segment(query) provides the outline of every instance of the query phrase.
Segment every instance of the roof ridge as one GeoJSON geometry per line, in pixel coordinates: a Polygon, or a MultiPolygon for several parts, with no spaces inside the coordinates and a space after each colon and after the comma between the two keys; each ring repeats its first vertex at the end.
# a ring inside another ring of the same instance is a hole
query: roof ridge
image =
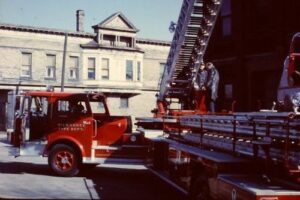
{"type": "Polygon", "coordinates": [[[48,32],[51,33],[51,32],[55,33],[64,34],[66,33],[76,35],[80,35],[93,36],[96,34],[94,33],[85,32],[71,31],[73,30],[60,29],[54,28],[40,27],[25,25],[16,24],[2,23],[0,21],[0,27],[7,28],[11,28],[27,30],[28,29],[34,31],[48,32]]]}
{"type": "Polygon", "coordinates": [[[110,27],[105,27],[105,25],[112,21],[114,19],[119,16],[119,17],[123,19],[126,24],[131,28],[128,28],[136,32],[137,32],[140,30],[136,28],[124,14],[120,11],[119,11],[117,12],[116,12],[105,19],[99,23],[91,27],[96,28],[108,28],[110,27]]]}

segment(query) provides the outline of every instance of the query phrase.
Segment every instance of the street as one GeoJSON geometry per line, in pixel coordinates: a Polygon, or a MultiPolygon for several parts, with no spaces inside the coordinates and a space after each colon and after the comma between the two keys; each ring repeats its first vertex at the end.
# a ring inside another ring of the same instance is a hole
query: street
{"type": "Polygon", "coordinates": [[[49,199],[184,199],[183,195],[156,177],[142,166],[121,168],[101,167],[99,166],[95,168],[84,171],[78,177],[58,177],[53,174],[48,167],[46,158],[36,157],[20,157],[14,158],[8,154],[15,150],[6,140],[6,134],[2,131],[0,134],[0,198],[49,199]]]}

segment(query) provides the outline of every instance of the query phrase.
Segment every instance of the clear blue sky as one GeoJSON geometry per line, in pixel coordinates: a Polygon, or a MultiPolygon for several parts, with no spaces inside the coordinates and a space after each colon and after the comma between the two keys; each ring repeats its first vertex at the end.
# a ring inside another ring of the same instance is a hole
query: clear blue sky
{"type": "Polygon", "coordinates": [[[181,6],[183,0],[0,0],[0,23],[18,24],[31,26],[53,28],[65,30],[76,30],[76,10],[80,9],[85,11],[85,25],[84,27],[86,32],[93,32],[91,26],[99,23],[112,14],[121,11],[127,18],[127,19],[139,29],[138,38],[143,38],[163,40],[172,40],[173,34],[168,31],[168,28],[171,21],[177,22],[181,6]]]}

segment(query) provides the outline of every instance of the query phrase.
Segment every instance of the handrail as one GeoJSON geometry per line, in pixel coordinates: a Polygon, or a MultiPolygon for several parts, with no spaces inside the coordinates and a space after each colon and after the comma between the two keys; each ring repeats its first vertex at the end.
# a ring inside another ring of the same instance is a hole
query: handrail
{"type": "Polygon", "coordinates": [[[93,137],[94,139],[97,135],[97,128],[98,128],[97,124],[97,120],[93,119],[95,120],[93,120],[95,124],[94,129],[94,133],[93,137]]]}

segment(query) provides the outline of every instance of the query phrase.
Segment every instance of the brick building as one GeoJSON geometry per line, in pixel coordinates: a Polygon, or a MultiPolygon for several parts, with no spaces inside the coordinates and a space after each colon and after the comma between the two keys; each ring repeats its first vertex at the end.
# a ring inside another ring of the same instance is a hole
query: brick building
{"type": "Polygon", "coordinates": [[[54,86],[55,90],[59,91],[61,85],[64,47],[67,32],[67,51],[65,61],[65,67],[64,90],[77,92],[100,91],[107,95],[112,115],[131,115],[133,119],[137,116],[151,116],[151,111],[155,106],[155,96],[157,89],[157,84],[160,78],[169,50],[170,42],[144,39],[137,38],[138,29],[120,12],[112,15],[100,23],[93,26],[93,33],[85,32],[83,28],[84,14],[83,10],[77,10],[77,26],[76,31],[69,31],[9,24],[0,24],[0,131],[12,127],[15,94],[21,91],[32,90],[45,90],[47,86],[54,86]]]}

